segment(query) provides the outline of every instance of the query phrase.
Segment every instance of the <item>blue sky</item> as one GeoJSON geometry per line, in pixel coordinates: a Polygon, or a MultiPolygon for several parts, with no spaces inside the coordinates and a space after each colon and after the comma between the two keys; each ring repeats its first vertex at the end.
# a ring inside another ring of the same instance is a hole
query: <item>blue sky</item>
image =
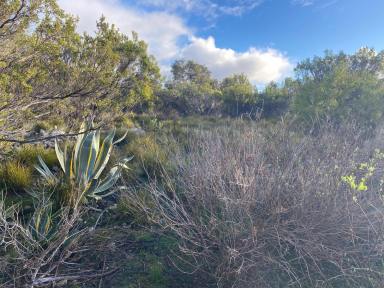
{"type": "Polygon", "coordinates": [[[140,37],[149,43],[149,52],[156,56],[164,74],[168,75],[170,65],[175,59],[184,58],[194,60],[207,66],[218,79],[234,73],[245,73],[257,85],[264,85],[270,81],[279,81],[292,74],[293,68],[298,61],[316,55],[321,55],[326,48],[335,51],[343,50],[351,54],[362,46],[369,46],[379,50],[384,49],[383,29],[384,25],[384,0],[58,0],[65,10],[80,17],[79,30],[94,32],[96,19],[103,14],[123,32],[128,34],[133,30],[138,32],[140,37]]]}
{"type": "Polygon", "coordinates": [[[291,57],[300,59],[322,53],[326,49],[337,50],[344,50],[348,52],[352,52],[365,45],[379,49],[384,49],[383,29],[384,25],[384,0],[327,0],[317,1],[312,5],[303,6],[298,4],[294,5],[290,1],[278,0],[270,0],[265,2],[256,9],[239,17],[230,17],[226,16],[218,20],[215,27],[202,33],[201,35],[214,35],[218,46],[231,47],[238,50],[243,50],[249,46],[264,47],[272,47],[285,52],[291,57]]]}

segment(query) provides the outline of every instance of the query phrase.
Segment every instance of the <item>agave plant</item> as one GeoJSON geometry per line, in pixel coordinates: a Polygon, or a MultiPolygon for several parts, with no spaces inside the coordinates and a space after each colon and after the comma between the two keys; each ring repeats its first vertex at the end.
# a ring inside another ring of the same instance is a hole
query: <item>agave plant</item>
{"type": "Polygon", "coordinates": [[[54,213],[52,209],[52,203],[43,203],[46,205],[40,205],[40,207],[37,207],[33,214],[30,222],[28,227],[30,232],[33,239],[37,241],[44,241],[48,242],[54,238],[57,233],[57,229],[58,225],[55,225],[55,218],[57,218],[58,213],[54,213]]]}
{"type": "MultiPolygon", "coordinates": [[[[103,179],[100,178],[108,163],[114,145],[124,139],[127,133],[119,139],[114,142],[115,132],[114,128],[102,141],[100,138],[100,129],[91,131],[91,125],[83,123],[80,129],[75,146],[69,152],[68,145],[65,145],[64,152],[55,140],[55,151],[62,170],[65,176],[65,181],[72,189],[80,192],[76,201],[80,201],[86,197],[98,200],[115,192],[112,188],[121,174],[121,170],[127,168],[126,163],[132,158],[126,158],[112,167],[103,179]]],[[[58,178],[53,174],[44,162],[40,156],[39,161],[40,165],[35,166],[38,171],[49,181],[59,182],[58,178]]]]}

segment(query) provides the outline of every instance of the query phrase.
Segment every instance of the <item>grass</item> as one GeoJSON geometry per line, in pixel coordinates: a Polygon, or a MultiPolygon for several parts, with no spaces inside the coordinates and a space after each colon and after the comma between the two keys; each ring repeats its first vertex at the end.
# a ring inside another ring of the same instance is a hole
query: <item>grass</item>
{"type": "Polygon", "coordinates": [[[30,187],[33,181],[33,177],[32,168],[23,164],[18,161],[9,161],[0,166],[0,186],[3,190],[8,191],[19,193],[23,192],[30,187]]]}
{"type": "Polygon", "coordinates": [[[134,158],[129,164],[130,170],[127,171],[127,176],[131,179],[145,178],[152,177],[156,177],[161,176],[162,168],[168,165],[168,160],[166,152],[158,142],[156,137],[152,134],[147,134],[143,136],[138,136],[129,141],[127,145],[122,148],[120,153],[125,155],[125,157],[130,156],[134,156],[134,158]]]}
{"type": "Polygon", "coordinates": [[[15,151],[14,152],[13,158],[17,161],[25,165],[32,166],[38,163],[38,155],[42,158],[49,168],[59,165],[55,152],[53,148],[46,148],[42,145],[25,145],[15,151]]]}

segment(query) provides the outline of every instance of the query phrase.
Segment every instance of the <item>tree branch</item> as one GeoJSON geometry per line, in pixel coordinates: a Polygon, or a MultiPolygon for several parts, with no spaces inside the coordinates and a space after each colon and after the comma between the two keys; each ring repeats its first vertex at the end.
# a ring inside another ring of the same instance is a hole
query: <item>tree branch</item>
{"type": "Polygon", "coordinates": [[[95,128],[92,128],[82,132],[72,133],[65,133],[54,135],[43,137],[31,139],[22,140],[9,138],[0,138],[0,142],[4,142],[21,144],[25,144],[41,142],[47,140],[58,138],[63,138],[72,137],[84,134],[88,132],[97,130],[104,126],[105,125],[102,125],[95,128]]]}

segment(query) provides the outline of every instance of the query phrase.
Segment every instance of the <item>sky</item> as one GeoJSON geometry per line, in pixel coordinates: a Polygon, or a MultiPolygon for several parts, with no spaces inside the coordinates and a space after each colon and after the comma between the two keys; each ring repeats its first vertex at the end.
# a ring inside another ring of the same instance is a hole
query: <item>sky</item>
{"type": "Polygon", "coordinates": [[[316,55],[321,56],[326,49],[336,52],[343,51],[353,53],[361,47],[366,46],[380,50],[384,49],[384,0],[59,0],[60,7],[79,18],[78,32],[85,31],[92,34],[96,28],[96,21],[103,14],[110,23],[115,24],[123,33],[130,35],[133,30],[149,44],[149,52],[155,56],[165,77],[169,76],[170,66],[177,59],[193,60],[208,67],[214,76],[219,79],[238,73],[245,73],[255,85],[262,86],[272,81],[280,81],[293,74],[293,69],[299,61],[316,55]]]}

